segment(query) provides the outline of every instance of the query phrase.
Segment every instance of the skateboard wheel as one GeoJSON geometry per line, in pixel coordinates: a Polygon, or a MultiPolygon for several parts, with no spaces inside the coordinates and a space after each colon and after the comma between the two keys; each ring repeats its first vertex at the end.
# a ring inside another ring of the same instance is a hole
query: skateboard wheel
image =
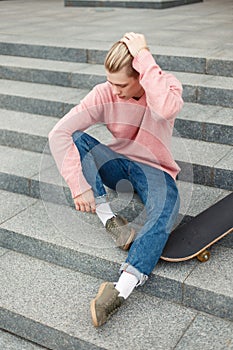
{"type": "Polygon", "coordinates": [[[210,256],[210,252],[207,250],[204,251],[197,256],[197,259],[201,262],[205,262],[209,260],[210,256]]]}

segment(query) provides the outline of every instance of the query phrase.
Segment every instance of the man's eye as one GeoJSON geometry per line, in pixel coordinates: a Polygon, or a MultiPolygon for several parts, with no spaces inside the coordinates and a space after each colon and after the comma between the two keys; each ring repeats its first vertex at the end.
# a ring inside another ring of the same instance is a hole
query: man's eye
{"type": "Polygon", "coordinates": [[[127,87],[127,84],[124,85],[116,84],[111,83],[113,82],[107,81],[110,85],[115,86],[120,88],[124,88],[127,87]]]}

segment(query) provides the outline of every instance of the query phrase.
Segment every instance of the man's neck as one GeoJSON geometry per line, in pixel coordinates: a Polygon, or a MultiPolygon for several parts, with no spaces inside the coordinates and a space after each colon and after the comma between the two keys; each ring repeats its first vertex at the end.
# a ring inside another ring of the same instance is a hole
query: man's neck
{"type": "Polygon", "coordinates": [[[140,99],[144,94],[145,92],[143,88],[141,90],[137,95],[138,96],[133,96],[133,99],[138,100],[136,101],[140,100],[140,99]]]}

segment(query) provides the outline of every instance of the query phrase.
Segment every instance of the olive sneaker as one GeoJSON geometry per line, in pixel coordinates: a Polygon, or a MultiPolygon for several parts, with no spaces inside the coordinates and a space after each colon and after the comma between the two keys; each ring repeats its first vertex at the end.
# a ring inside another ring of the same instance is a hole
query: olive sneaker
{"type": "Polygon", "coordinates": [[[124,298],[118,296],[120,292],[116,290],[113,283],[109,282],[103,282],[100,287],[97,295],[91,302],[90,309],[91,307],[91,313],[93,325],[96,327],[98,327],[104,324],[112,314],[116,312],[118,308],[123,304],[124,298]]]}
{"type": "Polygon", "coordinates": [[[107,220],[105,227],[107,231],[111,233],[112,236],[115,241],[117,246],[124,250],[128,250],[135,237],[135,231],[134,229],[129,227],[128,225],[128,221],[124,218],[118,215],[107,220]]]}

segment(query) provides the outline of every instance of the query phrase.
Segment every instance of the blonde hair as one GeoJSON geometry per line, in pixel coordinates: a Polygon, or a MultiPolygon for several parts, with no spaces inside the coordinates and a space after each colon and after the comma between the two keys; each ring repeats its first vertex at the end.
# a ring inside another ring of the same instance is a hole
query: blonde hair
{"type": "Polygon", "coordinates": [[[129,77],[133,77],[137,78],[139,74],[133,67],[132,65],[133,57],[130,53],[126,45],[126,44],[123,43],[119,41],[112,46],[107,55],[105,59],[105,63],[104,63],[106,70],[110,72],[110,73],[114,73],[119,72],[122,68],[126,67],[126,72],[129,77]]]}

